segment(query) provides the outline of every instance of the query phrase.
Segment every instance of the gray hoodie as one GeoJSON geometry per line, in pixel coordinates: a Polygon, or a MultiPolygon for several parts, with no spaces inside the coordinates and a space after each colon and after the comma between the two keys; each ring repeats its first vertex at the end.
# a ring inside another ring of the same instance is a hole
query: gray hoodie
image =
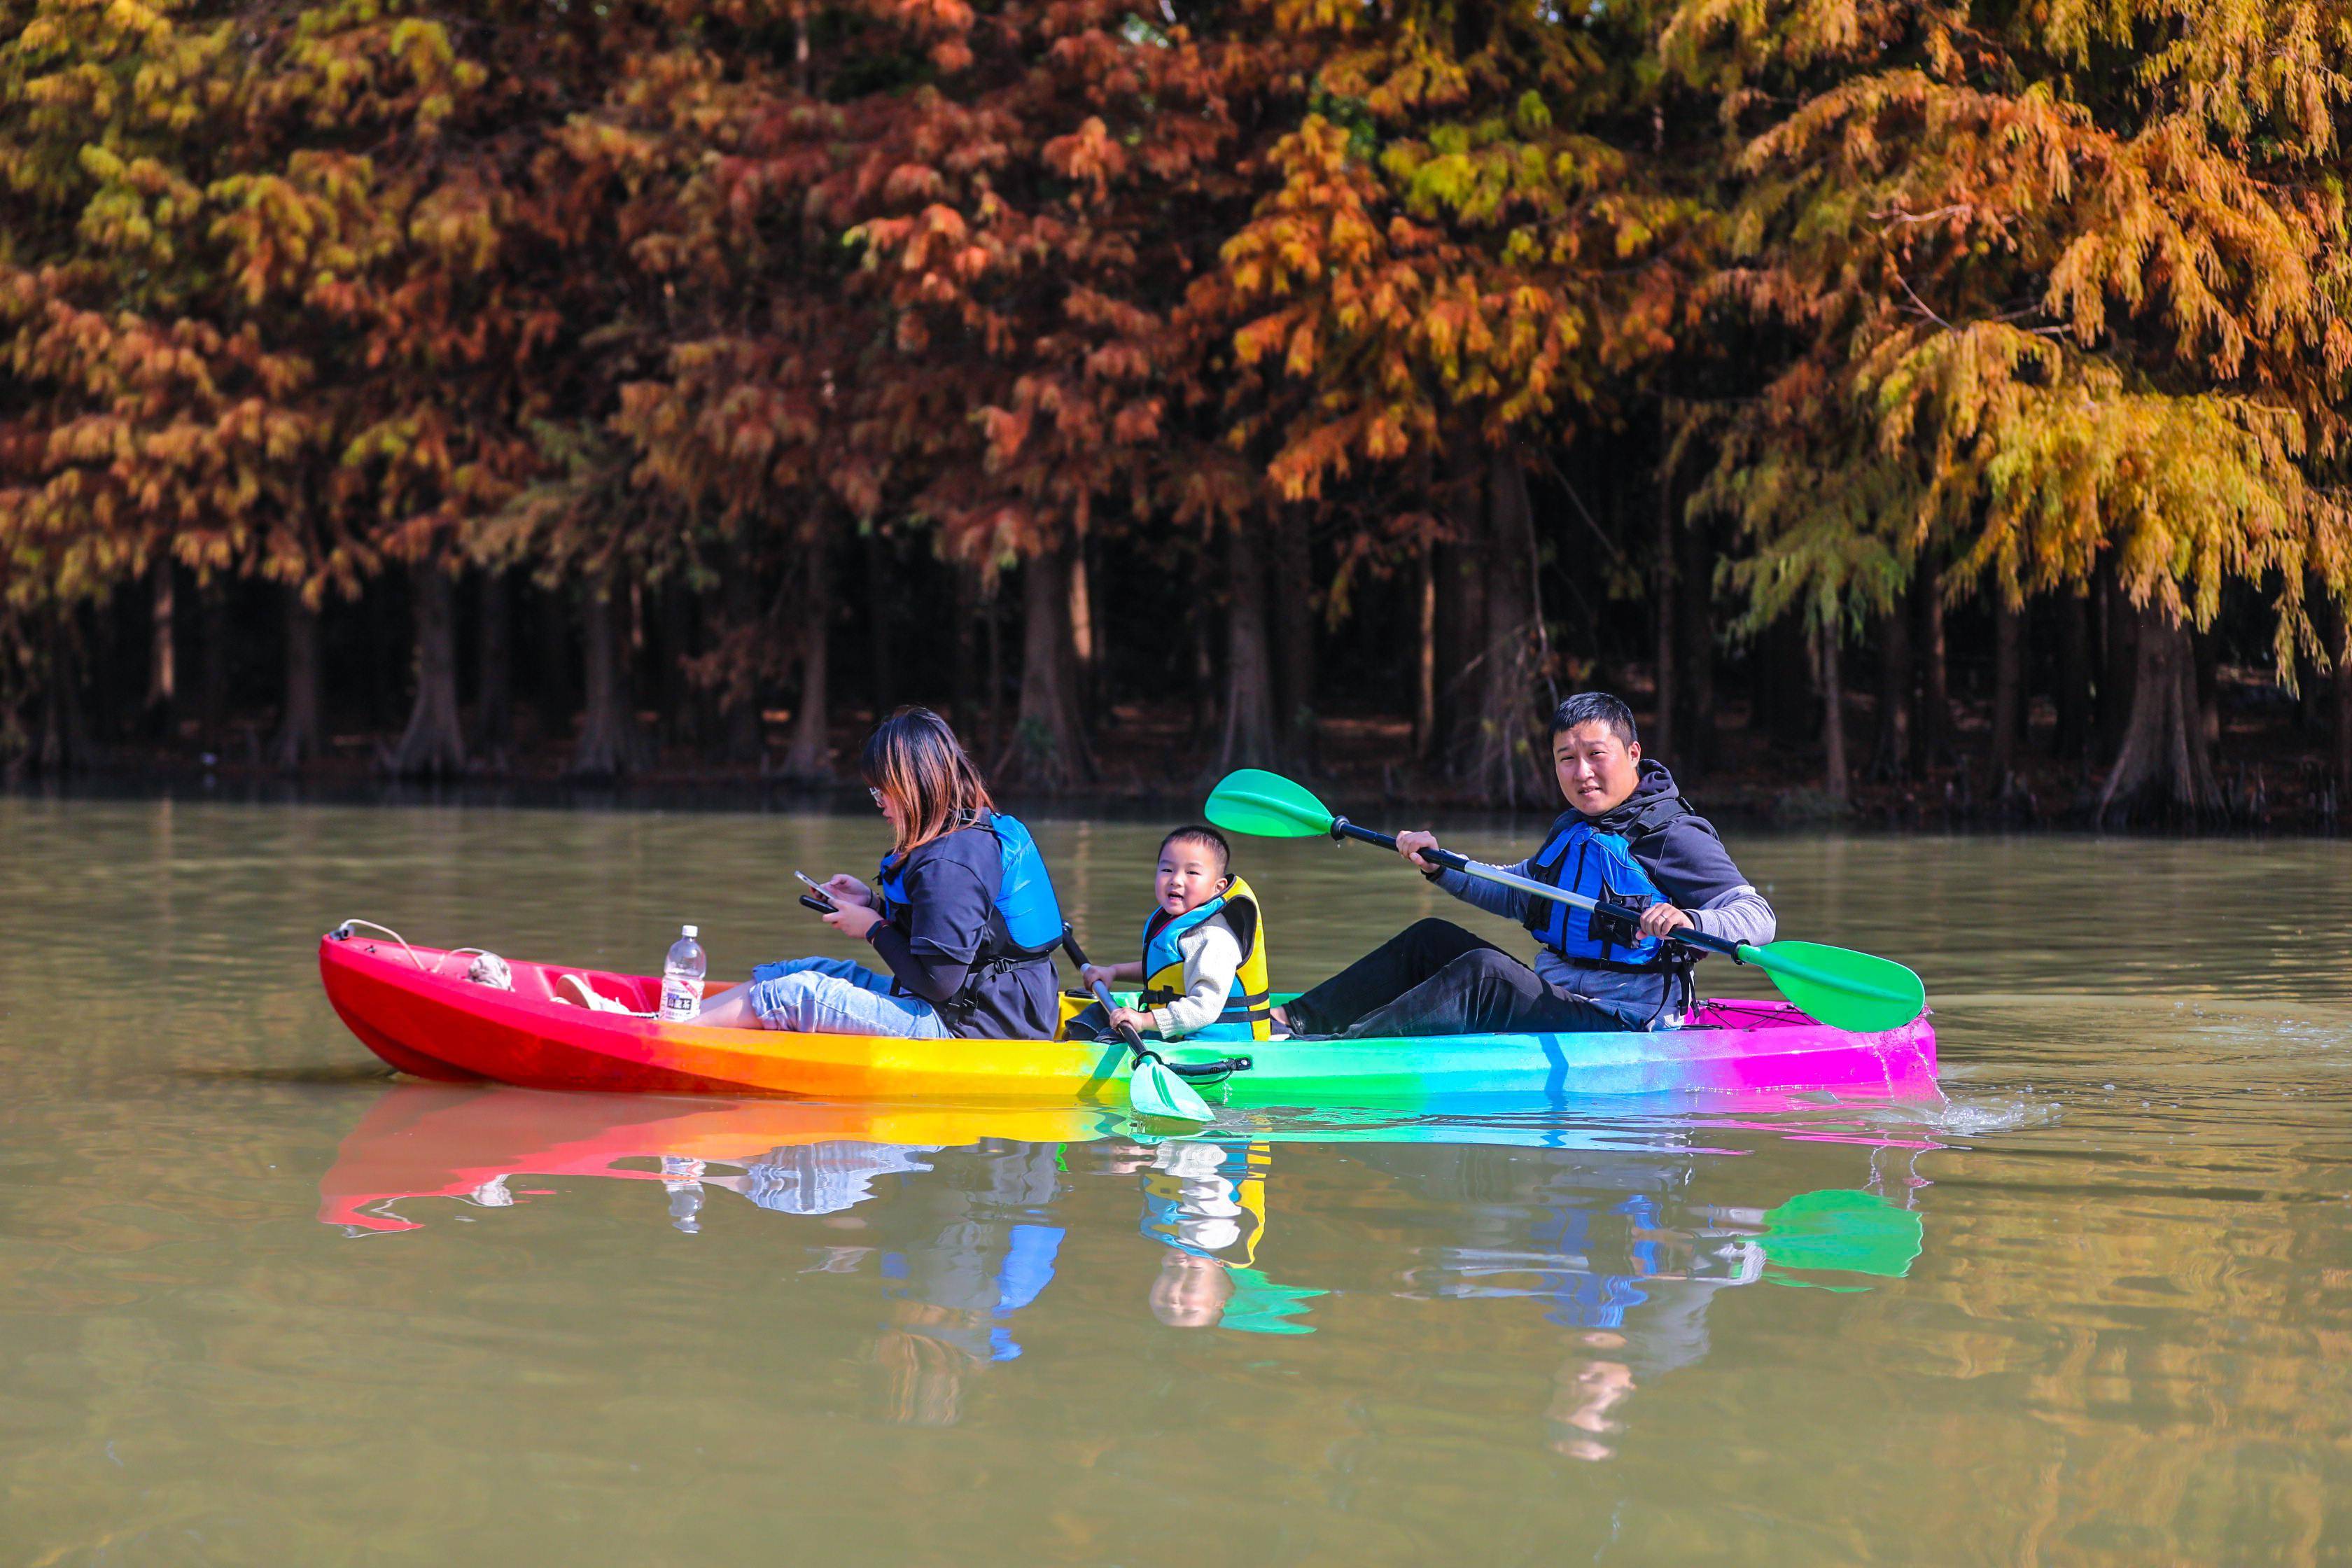
{"type": "MultiPolygon", "coordinates": [[[[1626,801],[1592,822],[1596,828],[1626,836],[1634,858],[1671,901],[1689,915],[1705,934],[1760,946],[1774,939],[1775,912],[1730,858],[1712,824],[1685,808],[1644,832],[1641,824],[1650,806],[1680,795],[1665,766],[1646,759],[1639,763],[1639,781],[1626,801]]],[[[1675,1026],[1683,1020],[1680,986],[1665,973],[1625,973],[1577,963],[1538,945],[1534,968],[1548,984],[1601,1004],[1636,1026],[1675,1026]]],[[[1531,895],[1449,869],[1433,879],[1445,892],[1492,913],[1526,924],[1531,895]]],[[[1532,857],[1500,870],[1539,880],[1532,857]]],[[[1579,814],[1571,812],[1556,820],[1553,831],[1579,814]]]]}

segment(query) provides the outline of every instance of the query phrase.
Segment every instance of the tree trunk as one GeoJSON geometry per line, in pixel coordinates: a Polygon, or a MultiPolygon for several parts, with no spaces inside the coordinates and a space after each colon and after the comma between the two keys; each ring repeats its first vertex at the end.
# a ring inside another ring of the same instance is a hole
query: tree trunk
{"type": "Polygon", "coordinates": [[[1475,673],[1486,647],[1486,577],[1483,566],[1483,531],[1478,516],[1482,504],[1475,479],[1458,484],[1451,507],[1457,519],[1454,539],[1436,547],[1433,557],[1436,584],[1435,630],[1437,675],[1436,714],[1431,759],[1449,776],[1459,776],[1475,736],[1475,673]]]}
{"type": "Polygon", "coordinates": [[[1276,736],[1283,755],[1295,765],[1311,768],[1316,755],[1318,732],[1317,712],[1316,639],[1318,614],[1313,582],[1312,552],[1307,520],[1294,509],[1283,508],[1275,516],[1272,540],[1275,552],[1268,610],[1275,658],[1276,736]]]}
{"type": "Polygon", "coordinates": [[[1990,751],[1995,798],[2007,799],[2021,788],[2017,775],[2024,731],[2025,615],[2021,607],[2011,606],[2001,597],[1992,605],[1995,673],[1991,722],[1990,751]]]}
{"type": "Polygon", "coordinates": [[[2339,612],[2336,617],[2337,632],[2333,652],[2334,773],[2339,802],[2352,804],[2352,617],[2339,612]]]}
{"type": "Polygon", "coordinates": [[[156,561],[151,568],[151,635],[145,716],[152,730],[168,739],[176,731],[176,567],[168,556],[156,561]]]}
{"type": "Polygon", "coordinates": [[[1073,656],[1073,686],[1082,710],[1090,710],[1100,689],[1101,627],[1094,613],[1090,553],[1082,539],[1072,547],[1069,577],[1069,611],[1073,656]]]}
{"type": "Polygon", "coordinates": [[[226,584],[216,579],[201,586],[198,592],[201,643],[198,702],[199,731],[203,747],[216,753],[225,749],[230,696],[232,637],[226,584]]]}
{"type": "Polygon", "coordinates": [[[1215,772],[1221,774],[1239,766],[1275,766],[1277,757],[1274,715],[1275,697],[1266,626],[1266,572],[1263,544],[1255,520],[1245,520],[1233,528],[1227,538],[1228,589],[1226,684],[1223,732],[1215,772]]]}
{"type": "Polygon", "coordinates": [[[2133,611],[2118,586],[2112,563],[2103,563],[2095,577],[2099,616],[2100,658],[2096,702],[2099,759],[2113,759],[2118,755],[2134,702],[2133,685],[2137,665],[2133,611]]]}
{"type": "Polygon", "coordinates": [[[809,542],[803,563],[804,578],[798,599],[801,690],[794,705],[793,732],[781,770],[787,779],[809,783],[829,782],[834,776],[829,730],[829,655],[831,611],[835,585],[830,542],[821,534],[809,542]]]}
{"type": "Polygon", "coordinates": [[[721,646],[730,649],[734,658],[747,662],[751,667],[730,669],[719,688],[725,761],[735,766],[748,766],[762,761],[764,753],[764,688],[760,677],[761,662],[744,639],[757,634],[761,616],[758,582],[747,550],[734,551],[721,592],[724,631],[721,646]]]}
{"type": "Polygon", "coordinates": [[[79,770],[90,761],[91,747],[80,694],[82,662],[74,610],[68,605],[53,605],[49,612],[42,734],[36,761],[43,773],[55,775],[79,770]]]}
{"type": "Polygon", "coordinates": [[[709,730],[702,721],[707,693],[694,678],[691,666],[697,653],[694,631],[704,616],[697,596],[685,582],[674,577],[664,581],[657,590],[655,611],[660,635],[653,663],[663,740],[692,752],[700,747],[709,730]]]}
{"type": "Polygon", "coordinates": [[[457,655],[454,578],[436,563],[426,562],[411,568],[414,624],[415,693],[405,731],[387,760],[387,771],[400,777],[455,776],[464,772],[466,758],[457,690],[457,655]]]}
{"type": "Polygon", "coordinates": [[[1915,601],[1917,622],[1916,655],[1919,677],[1919,706],[1914,731],[1913,772],[1923,776],[1951,760],[1951,722],[1941,566],[1923,560],[1915,580],[1915,601]]]}
{"type": "Polygon", "coordinates": [[[1654,709],[1649,750],[1661,758],[1674,755],[1678,734],[1677,713],[1682,696],[1676,677],[1681,641],[1677,623],[1680,578],[1671,464],[1663,464],[1658,477],[1655,581],[1654,584],[1655,647],[1654,709]]]}
{"type": "Polygon", "coordinates": [[[1769,740],[1791,749],[1813,742],[1822,731],[1810,673],[1809,634],[1799,616],[1784,616],[1759,634],[1750,657],[1751,693],[1751,731],[1759,731],[1769,740]]]}
{"type": "Polygon", "coordinates": [[[982,731],[982,707],[977,697],[980,654],[977,633],[982,606],[977,569],[960,562],[950,564],[954,605],[952,660],[950,672],[950,719],[972,751],[988,755],[988,738],[982,731]]]}
{"type": "Polygon", "coordinates": [[[2191,633],[2191,644],[2200,735],[2208,748],[2208,755],[2217,755],[2221,733],[2219,676],[2221,647],[2220,637],[2213,628],[2191,633]]]}
{"type": "Polygon", "coordinates": [[[1425,762],[1432,756],[1436,738],[1437,601],[1433,545],[1425,543],[1418,554],[1412,593],[1416,628],[1412,674],[1413,701],[1412,751],[1414,757],[1425,762]]]}
{"type": "Polygon", "coordinates": [[[1675,750],[1671,761],[1677,777],[1696,781],[1711,770],[1718,755],[1716,675],[1716,632],[1712,572],[1715,556],[1709,539],[1700,528],[1685,522],[1675,529],[1681,559],[1676,576],[1681,604],[1678,612],[1677,700],[1675,722],[1675,750]]]}
{"type": "Polygon", "coordinates": [[[1487,637],[1476,676],[1475,742],[1465,771],[1466,783],[1477,797],[1505,807],[1537,798],[1532,760],[1535,622],[1532,515],[1525,475],[1512,448],[1491,452],[1486,466],[1485,585],[1487,637]]]}
{"type": "Polygon", "coordinates": [[[1876,778],[1894,782],[1909,776],[1915,712],[1914,700],[1915,665],[1912,655],[1912,615],[1909,604],[1899,600],[1889,612],[1877,618],[1880,661],[1875,746],[1870,772],[1876,778]]]}
{"type": "Polygon", "coordinates": [[[2155,819],[2210,820],[2223,815],[2223,799],[2200,719],[2190,629],[2154,605],[2136,613],[2137,646],[2131,709],[2119,750],[2098,801],[2097,815],[2101,825],[2155,819]]]}
{"type": "Polygon", "coordinates": [[[1842,805],[1850,799],[1850,774],[1844,724],[1842,659],[1843,626],[1834,618],[1816,628],[1822,716],[1825,792],[1842,805]]]}
{"type": "Polygon", "coordinates": [[[866,634],[864,663],[867,694],[877,723],[891,710],[898,701],[897,611],[902,590],[895,576],[893,553],[887,541],[876,531],[864,533],[861,547],[865,575],[866,606],[860,620],[866,634]]]}
{"type": "Polygon", "coordinates": [[[2093,703],[2092,617],[2090,602],[2085,593],[2069,593],[2057,602],[2061,650],[2057,672],[2057,712],[2053,751],[2058,758],[2070,763],[2080,762],[2087,753],[2091,739],[2093,703]]]}
{"type": "Polygon", "coordinates": [[[1003,706],[1004,688],[1003,619],[1001,581],[989,582],[984,605],[985,679],[985,719],[987,744],[983,754],[996,754],[1005,742],[1003,706]]]}
{"type": "Polygon", "coordinates": [[[490,571],[480,581],[478,639],[477,704],[475,749],[496,771],[505,771],[513,740],[513,687],[512,669],[513,585],[508,571],[490,571]]]}
{"type": "Polygon", "coordinates": [[[572,679],[576,659],[571,628],[572,591],[562,585],[551,590],[534,590],[525,603],[535,611],[537,637],[536,704],[541,729],[547,738],[570,735],[576,709],[572,679]]]}
{"type": "Polygon", "coordinates": [[[571,778],[616,780],[634,771],[640,759],[635,717],[629,689],[626,622],[629,612],[625,588],[609,577],[585,585],[582,594],[583,707],[580,733],[565,772],[571,778]]]}
{"type": "Polygon", "coordinates": [[[1073,551],[1065,543],[1031,555],[1024,564],[1023,669],[1013,733],[995,770],[1009,781],[1052,791],[1086,782],[1094,775],[1076,687],[1076,655],[1071,622],[1073,551]]]}
{"type": "Polygon", "coordinates": [[[306,602],[300,587],[289,585],[283,590],[284,679],[282,712],[271,752],[272,764],[282,770],[292,771],[320,753],[323,743],[320,662],[321,615],[306,602]]]}
{"type": "Polygon", "coordinates": [[[1196,751],[1213,742],[1221,731],[1218,674],[1213,647],[1209,616],[1195,601],[1186,619],[1192,667],[1191,688],[1192,696],[1188,750],[1196,751]]]}

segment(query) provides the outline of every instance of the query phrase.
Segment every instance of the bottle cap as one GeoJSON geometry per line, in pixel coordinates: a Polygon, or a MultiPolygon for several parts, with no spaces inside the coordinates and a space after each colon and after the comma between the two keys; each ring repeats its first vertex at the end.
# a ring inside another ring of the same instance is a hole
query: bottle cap
{"type": "Polygon", "coordinates": [[[698,934],[698,928],[691,924],[682,926],[682,935],[688,938],[697,938],[698,934]]]}

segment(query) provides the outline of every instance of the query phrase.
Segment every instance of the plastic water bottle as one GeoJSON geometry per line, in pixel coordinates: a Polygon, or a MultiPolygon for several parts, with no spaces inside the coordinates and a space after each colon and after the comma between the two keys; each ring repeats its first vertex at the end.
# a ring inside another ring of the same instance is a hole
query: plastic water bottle
{"type": "Polygon", "coordinates": [[[703,981],[707,972],[707,958],[697,939],[698,927],[685,924],[681,935],[669,950],[664,964],[660,1016],[664,1021],[686,1022],[695,1019],[699,1014],[703,981]]]}

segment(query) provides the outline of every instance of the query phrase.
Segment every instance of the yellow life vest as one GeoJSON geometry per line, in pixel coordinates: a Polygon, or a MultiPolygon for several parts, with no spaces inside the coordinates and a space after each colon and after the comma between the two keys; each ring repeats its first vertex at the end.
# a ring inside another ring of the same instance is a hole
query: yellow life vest
{"type": "Polygon", "coordinates": [[[1176,917],[1156,909],[1144,928],[1144,1006],[1162,1006],[1184,995],[1183,958],[1178,942],[1183,935],[1222,912],[1240,944],[1243,957],[1224,1009],[1217,1019],[1184,1037],[1197,1041],[1270,1039],[1271,1003],[1264,926],[1255,895],[1244,879],[1234,877],[1222,895],[1176,917]]]}

